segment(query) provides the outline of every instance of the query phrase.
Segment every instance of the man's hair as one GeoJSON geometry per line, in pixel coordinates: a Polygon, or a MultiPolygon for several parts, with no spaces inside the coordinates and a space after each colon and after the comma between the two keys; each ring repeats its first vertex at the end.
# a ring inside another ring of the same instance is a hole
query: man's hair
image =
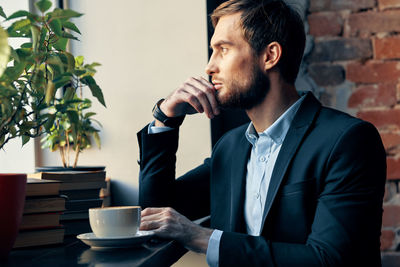
{"type": "Polygon", "coordinates": [[[282,53],[281,58],[277,65],[283,79],[288,82],[294,84],[296,78],[298,73],[304,51],[305,43],[305,34],[303,22],[299,14],[290,7],[282,0],[230,0],[223,3],[216,8],[211,15],[212,24],[215,27],[222,16],[235,14],[241,12],[241,16],[240,25],[243,31],[244,38],[250,45],[258,56],[271,42],[277,41],[282,47],[282,53]]]}

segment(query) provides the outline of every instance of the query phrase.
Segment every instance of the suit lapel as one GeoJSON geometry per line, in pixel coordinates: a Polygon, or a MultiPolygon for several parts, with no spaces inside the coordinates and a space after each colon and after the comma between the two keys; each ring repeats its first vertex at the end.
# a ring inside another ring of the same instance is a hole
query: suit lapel
{"type": "Polygon", "coordinates": [[[239,232],[243,231],[244,216],[243,212],[244,212],[245,186],[246,179],[247,165],[248,160],[251,146],[244,134],[240,141],[237,145],[238,148],[236,153],[232,155],[231,174],[231,180],[230,209],[230,220],[229,227],[231,231],[239,232]]]}
{"type": "Polygon", "coordinates": [[[320,109],[321,105],[317,99],[309,92],[305,97],[305,98],[293,120],[292,124],[288,131],[280,151],[273,170],[265,204],[263,216],[262,229],[263,229],[266,217],[267,217],[280,185],[283,179],[289,165],[295,153],[316,115],[320,109]]]}

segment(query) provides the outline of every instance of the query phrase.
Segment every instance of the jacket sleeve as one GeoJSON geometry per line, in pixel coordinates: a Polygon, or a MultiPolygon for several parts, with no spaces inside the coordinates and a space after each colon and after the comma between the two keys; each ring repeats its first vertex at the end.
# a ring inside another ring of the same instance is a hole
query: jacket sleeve
{"type": "Polygon", "coordinates": [[[184,215],[193,220],[209,215],[210,211],[209,182],[209,161],[207,158],[203,164],[194,169],[177,179],[175,177],[176,152],[178,147],[178,129],[156,134],[148,134],[148,125],[137,134],[139,144],[140,154],[139,165],[140,163],[139,184],[139,203],[143,208],[150,207],[172,207],[184,215]]]}
{"type": "Polygon", "coordinates": [[[318,196],[315,215],[312,225],[311,231],[305,244],[283,243],[274,242],[262,236],[250,236],[245,234],[226,232],[222,234],[220,249],[220,267],[229,266],[380,266],[379,243],[382,215],[382,204],[386,174],[386,158],[384,149],[378,133],[371,124],[358,121],[341,134],[332,148],[326,164],[325,172],[322,178],[323,184],[318,196]],[[370,257],[364,257],[370,253],[376,256],[373,263],[370,257]],[[369,262],[365,262],[365,258],[369,258],[369,262]]]}

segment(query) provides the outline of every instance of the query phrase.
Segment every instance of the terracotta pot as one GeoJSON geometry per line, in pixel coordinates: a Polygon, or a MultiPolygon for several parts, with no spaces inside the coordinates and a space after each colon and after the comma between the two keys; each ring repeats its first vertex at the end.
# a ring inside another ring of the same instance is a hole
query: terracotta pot
{"type": "Polygon", "coordinates": [[[26,174],[0,174],[0,241],[0,258],[7,258],[8,255],[13,246],[17,236],[22,217],[25,200],[26,188],[26,182],[27,178],[26,174]]]}

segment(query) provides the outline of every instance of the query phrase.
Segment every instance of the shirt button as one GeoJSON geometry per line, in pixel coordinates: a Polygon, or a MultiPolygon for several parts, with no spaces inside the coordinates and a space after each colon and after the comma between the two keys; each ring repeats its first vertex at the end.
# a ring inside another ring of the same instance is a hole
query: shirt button
{"type": "Polygon", "coordinates": [[[266,161],[266,157],[262,156],[258,159],[262,162],[265,162],[266,161]]]}
{"type": "Polygon", "coordinates": [[[255,193],[255,198],[258,199],[260,198],[260,194],[259,193],[255,193]]]}

